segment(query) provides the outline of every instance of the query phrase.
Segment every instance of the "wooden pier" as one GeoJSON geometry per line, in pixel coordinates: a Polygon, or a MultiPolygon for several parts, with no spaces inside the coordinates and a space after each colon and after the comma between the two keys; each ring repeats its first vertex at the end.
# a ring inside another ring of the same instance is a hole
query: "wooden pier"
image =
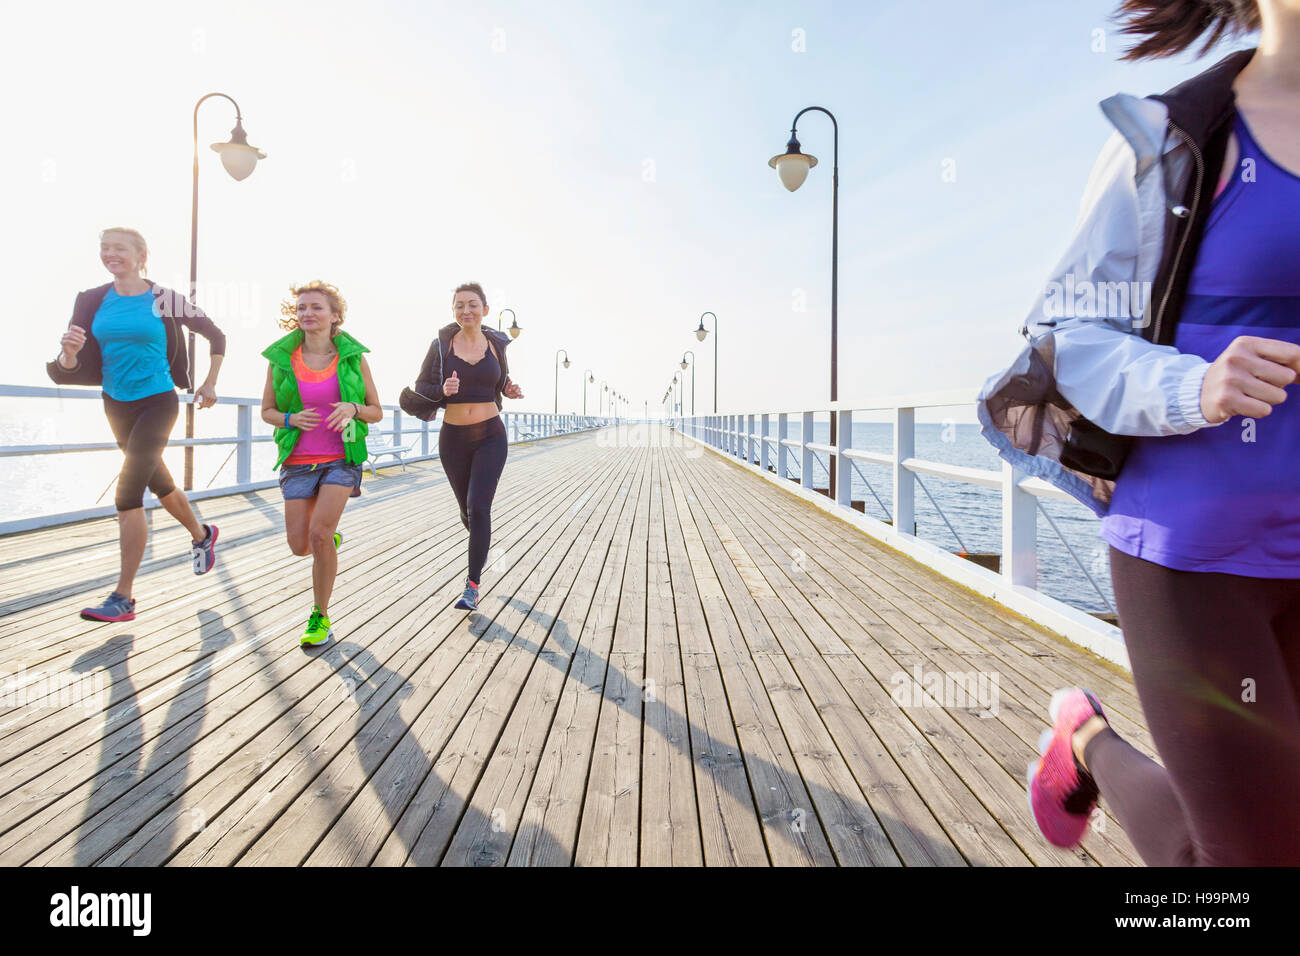
{"type": "Polygon", "coordinates": [[[1031,820],[1023,781],[1054,689],[1077,684],[1097,691],[1117,732],[1154,756],[1131,680],[1120,670],[925,568],[727,459],[659,426],[642,425],[512,445],[493,511],[493,543],[477,613],[452,608],[464,584],[467,536],[440,465],[434,460],[368,478],[345,512],[330,646],[304,651],[297,643],[311,606],[310,562],[287,549],[279,489],[211,499],[195,507],[221,530],[216,568],[199,578],[189,569],[187,533],[159,511],[136,586],[136,621],[94,625],[76,613],[112,590],[118,566],[116,521],[104,519],[0,537],[0,663],[6,694],[0,714],[0,863],[7,865],[842,865],[1115,866],[1141,863],[1117,821],[1102,813],[1077,851],[1048,846],[1031,820]],[[980,699],[939,700],[926,691],[960,683],[949,674],[982,681],[980,699]]]}

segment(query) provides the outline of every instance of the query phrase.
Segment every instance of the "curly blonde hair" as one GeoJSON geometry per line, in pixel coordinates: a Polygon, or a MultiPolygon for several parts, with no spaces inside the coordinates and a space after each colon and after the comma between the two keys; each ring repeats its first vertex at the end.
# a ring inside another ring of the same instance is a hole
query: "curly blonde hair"
{"type": "Polygon", "coordinates": [[[304,293],[315,292],[322,294],[326,299],[332,312],[337,318],[331,325],[330,336],[337,333],[345,319],[347,304],[336,287],[321,280],[313,280],[305,284],[290,287],[291,298],[282,301],[281,306],[282,319],[277,320],[280,328],[288,332],[299,328],[297,317],[297,297],[304,293]]]}

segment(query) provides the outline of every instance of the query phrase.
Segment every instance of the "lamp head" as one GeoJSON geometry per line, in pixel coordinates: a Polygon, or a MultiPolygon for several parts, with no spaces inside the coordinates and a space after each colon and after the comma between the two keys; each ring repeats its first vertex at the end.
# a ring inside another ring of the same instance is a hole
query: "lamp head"
{"type": "Polygon", "coordinates": [[[802,153],[798,140],[792,135],[788,143],[786,152],[773,157],[769,161],[769,166],[777,170],[781,183],[790,191],[795,191],[806,179],[809,169],[816,165],[818,161],[813,155],[802,153]]]}
{"type": "Polygon", "coordinates": [[[237,119],[236,125],[232,131],[230,141],[226,143],[212,144],[210,148],[219,154],[223,165],[231,177],[238,181],[246,179],[253,171],[258,160],[266,157],[265,153],[249,144],[241,121],[237,119]]]}

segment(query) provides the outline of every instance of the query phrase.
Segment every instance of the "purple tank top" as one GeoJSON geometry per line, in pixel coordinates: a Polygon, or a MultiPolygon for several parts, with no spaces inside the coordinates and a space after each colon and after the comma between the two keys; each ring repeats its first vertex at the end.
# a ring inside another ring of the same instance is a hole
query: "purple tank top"
{"type": "Polygon", "coordinates": [[[292,363],[304,409],[316,409],[320,417],[319,423],[313,428],[302,432],[289,457],[285,460],[285,464],[302,464],[319,463],[345,458],[345,451],[341,432],[330,429],[325,422],[333,410],[333,404],[341,400],[337,371],[337,354],[325,370],[312,370],[303,362],[300,347],[292,353],[292,363]]]}
{"type": "MultiPolygon", "coordinates": [[[[1102,523],[1101,537],[1121,552],[1170,568],[1268,578],[1300,578],[1300,389],[1287,387],[1287,400],[1258,420],[1236,416],[1222,424],[1182,435],[1137,439],[1117,482],[1111,506],[1102,523]]],[[[1213,362],[1238,335],[1249,335],[1300,343],[1300,176],[1277,165],[1263,152],[1238,114],[1233,120],[1241,157],[1229,183],[1213,201],[1173,343],[1178,350],[1213,362]]]]}

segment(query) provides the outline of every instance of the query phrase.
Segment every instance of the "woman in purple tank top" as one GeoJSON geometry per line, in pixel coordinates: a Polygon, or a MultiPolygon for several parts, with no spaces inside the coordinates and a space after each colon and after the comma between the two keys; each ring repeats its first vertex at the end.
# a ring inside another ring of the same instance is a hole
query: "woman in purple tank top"
{"type": "MultiPolygon", "coordinates": [[[[1144,37],[1126,59],[1174,55],[1209,33],[1210,45],[1224,34],[1261,30],[1258,48],[1234,54],[1193,80],[1147,102],[1167,111],[1167,144],[1141,175],[1189,180],[1191,192],[1166,197],[1167,222],[1153,305],[1166,330],[1149,335],[1151,352],[1183,362],[1169,387],[1185,412],[1175,427],[1131,430],[1135,438],[1117,476],[1101,530],[1110,547],[1114,588],[1134,682],[1162,764],[1151,760],[1111,730],[1097,697],[1077,687],[1056,692],[1050,708],[1055,727],[1043,735],[1041,759],[1029,768],[1030,804],[1042,834],[1060,847],[1078,844],[1101,795],[1148,865],[1300,865],[1300,525],[1300,406],[1293,387],[1300,372],[1300,0],[1124,0],[1125,32],[1144,37]],[[1167,156],[1192,145],[1183,174],[1167,156]]],[[[1137,402],[1143,357],[1136,348],[1112,394],[1089,396],[1077,384],[1060,392],[1076,408],[1137,402]]],[[[1059,336],[1058,370],[1081,366],[1082,348],[1059,336]]],[[[1130,334],[1097,322],[1090,339],[1130,334]]]]}

